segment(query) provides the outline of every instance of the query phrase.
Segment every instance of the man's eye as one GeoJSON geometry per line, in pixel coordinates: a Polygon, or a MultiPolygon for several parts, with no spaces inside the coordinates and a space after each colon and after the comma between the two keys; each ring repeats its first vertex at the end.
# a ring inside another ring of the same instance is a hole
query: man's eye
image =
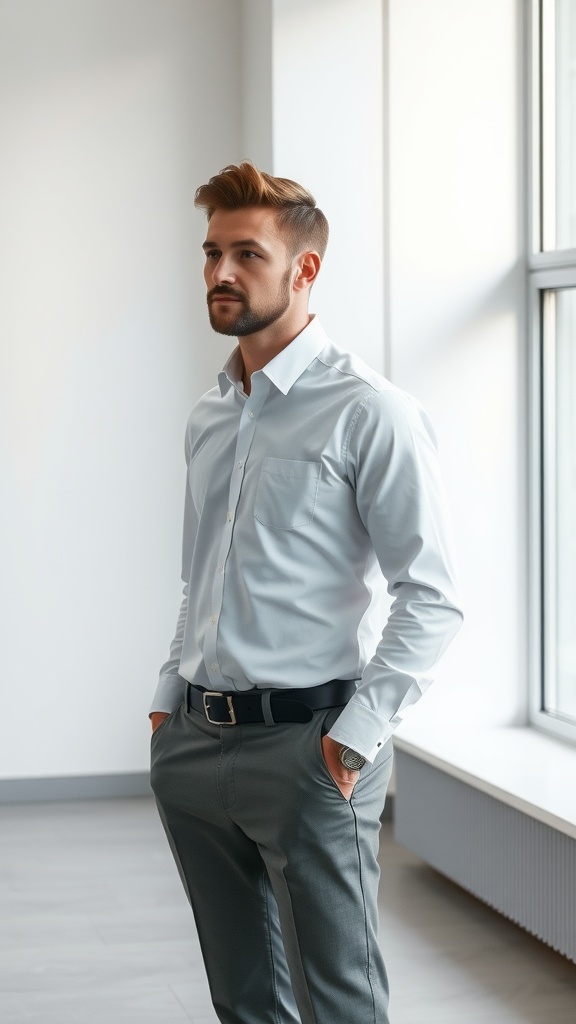
{"type": "Polygon", "coordinates": [[[241,254],[243,258],[249,259],[258,257],[258,254],[252,251],[247,250],[243,250],[241,254]]]}
{"type": "Polygon", "coordinates": [[[207,259],[217,259],[220,255],[219,251],[215,250],[208,250],[204,252],[207,259]]]}

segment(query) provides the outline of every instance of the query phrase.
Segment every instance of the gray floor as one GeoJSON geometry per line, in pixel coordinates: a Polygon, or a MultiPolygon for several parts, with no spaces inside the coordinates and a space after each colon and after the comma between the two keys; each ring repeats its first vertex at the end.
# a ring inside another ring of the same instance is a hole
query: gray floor
{"type": "MultiPolygon", "coordinates": [[[[4,1024],[186,1024],[217,1024],[209,1000],[190,914],[150,799],[7,805],[0,807],[0,1021],[4,1024]]],[[[383,873],[381,901],[382,941],[392,981],[392,1024],[576,1024],[576,967],[467,895],[393,842],[390,825],[384,826],[381,853],[383,873]]]]}

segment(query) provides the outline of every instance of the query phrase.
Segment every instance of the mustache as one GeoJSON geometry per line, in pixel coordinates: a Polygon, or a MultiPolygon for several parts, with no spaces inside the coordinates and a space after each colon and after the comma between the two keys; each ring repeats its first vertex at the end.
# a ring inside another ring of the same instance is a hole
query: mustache
{"type": "Polygon", "coordinates": [[[223,285],[219,286],[216,286],[207,293],[207,298],[209,303],[215,296],[227,295],[234,298],[242,300],[244,299],[244,295],[242,293],[235,290],[229,286],[223,285]]]}

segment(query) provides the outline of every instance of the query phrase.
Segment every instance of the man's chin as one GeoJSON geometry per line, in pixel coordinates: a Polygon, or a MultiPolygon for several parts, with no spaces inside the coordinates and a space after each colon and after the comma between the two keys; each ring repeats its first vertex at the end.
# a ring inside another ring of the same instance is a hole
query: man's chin
{"type": "Polygon", "coordinates": [[[228,336],[237,336],[236,323],[229,321],[227,322],[223,319],[209,315],[210,324],[213,330],[217,333],[228,336]]]}

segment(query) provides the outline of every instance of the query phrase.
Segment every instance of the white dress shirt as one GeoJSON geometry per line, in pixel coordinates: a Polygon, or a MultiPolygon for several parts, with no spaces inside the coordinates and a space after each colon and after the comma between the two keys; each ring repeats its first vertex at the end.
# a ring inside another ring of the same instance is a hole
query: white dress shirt
{"type": "Polygon", "coordinates": [[[164,663],[151,711],[171,712],[183,701],[184,680],[224,693],[259,688],[311,687],[335,678],[359,680],[357,690],[329,734],[372,761],[406,711],[432,682],[433,670],[461,621],[450,548],[445,502],[432,428],[419,404],[353,355],[333,346],[316,320],[252,378],[249,397],[242,388],[242,360],[236,348],[219,377],[219,385],[202,397],[193,410],[186,429],[187,481],[183,541],[184,596],[169,659],[164,663]],[[386,622],[382,623],[382,598],[385,585],[393,601],[386,622]]]}

